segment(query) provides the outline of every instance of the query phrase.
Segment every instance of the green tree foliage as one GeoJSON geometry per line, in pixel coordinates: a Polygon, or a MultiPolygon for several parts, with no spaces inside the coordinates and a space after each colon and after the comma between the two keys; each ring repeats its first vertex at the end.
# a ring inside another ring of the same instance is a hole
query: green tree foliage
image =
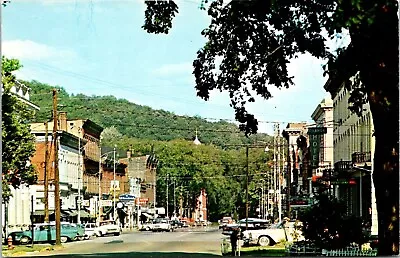
{"type": "Polygon", "coordinates": [[[15,81],[14,71],[18,70],[21,66],[18,60],[14,59],[8,59],[2,56],[2,82],[3,86],[2,101],[2,199],[7,202],[11,196],[10,185],[17,189],[21,184],[25,184],[29,185],[34,183],[37,179],[35,168],[29,162],[35,151],[34,138],[27,123],[33,116],[33,111],[29,110],[28,106],[17,98],[10,90],[15,81]]]}
{"type": "MultiPolygon", "coordinates": [[[[354,104],[350,109],[358,114],[363,110],[363,104],[369,103],[374,123],[374,134],[376,141],[374,164],[374,179],[379,220],[379,255],[393,255],[399,253],[399,202],[398,189],[399,177],[398,168],[399,111],[398,13],[398,1],[392,0],[369,1],[365,0],[315,0],[307,1],[261,0],[249,1],[233,0],[226,4],[221,0],[215,0],[209,5],[208,14],[211,18],[211,23],[202,33],[207,39],[205,46],[199,50],[193,64],[197,95],[208,101],[210,91],[216,89],[230,92],[231,104],[235,111],[236,119],[241,123],[240,128],[247,134],[256,133],[258,126],[258,120],[246,110],[245,103],[254,101],[254,93],[268,100],[271,96],[269,87],[285,88],[293,84],[292,78],[288,72],[287,65],[291,60],[301,54],[308,53],[315,57],[326,60],[325,73],[329,75],[328,90],[332,93],[336,92],[344,83],[351,94],[350,101],[354,104]],[[332,50],[326,40],[343,37],[346,33],[350,36],[351,41],[348,46],[332,50]],[[222,62],[218,67],[215,60],[222,56],[222,62]]],[[[163,10],[164,1],[145,1],[147,5],[144,27],[148,32],[168,32],[172,26],[171,22],[154,22],[158,20],[171,21],[162,15],[172,17],[180,10],[169,0],[168,11],[163,10]]]]}
{"type": "Polygon", "coordinates": [[[255,140],[267,141],[271,138],[264,134],[253,135],[249,138],[245,137],[235,124],[224,121],[209,122],[199,117],[179,116],[167,111],[161,110],[155,110],[149,107],[135,104],[123,99],[118,99],[112,96],[87,96],[82,94],[72,95],[68,94],[63,87],[55,86],[51,86],[37,81],[23,82],[32,89],[31,94],[31,101],[42,108],[36,115],[35,122],[42,122],[51,118],[52,106],[52,100],[51,96],[52,88],[57,88],[59,91],[59,102],[60,110],[68,112],[68,119],[89,119],[97,123],[105,128],[114,127],[123,135],[139,139],[143,139],[167,141],[177,139],[181,139],[194,140],[196,128],[198,131],[198,137],[202,143],[223,146],[229,144],[240,144],[257,141],[255,140]]]}
{"type": "MultiPolygon", "coordinates": [[[[133,156],[139,156],[153,153],[159,161],[157,169],[157,204],[166,207],[166,184],[175,181],[176,190],[175,201],[178,206],[181,193],[184,200],[184,204],[188,203],[191,207],[195,206],[196,199],[202,188],[206,189],[208,196],[208,207],[209,220],[215,221],[226,215],[238,214],[240,218],[245,217],[245,198],[246,166],[245,145],[240,145],[220,147],[212,145],[194,145],[191,140],[153,141],[123,137],[111,143],[116,145],[121,149],[133,149],[133,156]]],[[[264,148],[252,148],[249,152],[249,194],[255,198],[249,199],[251,203],[250,216],[257,216],[256,209],[258,205],[258,190],[256,182],[263,178],[267,178],[266,172],[271,171],[271,167],[268,164],[271,159],[270,153],[264,153],[264,148]]],[[[173,187],[169,189],[169,211],[173,211],[173,187]]]]}
{"type": "Polygon", "coordinates": [[[352,243],[356,243],[360,245],[364,243],[366,239],[366,235],[364,235],[362,227],[362,222],[361,218],[347,215],[346,206],[341,202],[324,194],[320,194],[316,199],[318,201],[298,217],[303,223],[302,229],[304,237],[317,245],[318,247],[330,250],[335,249],[339,249],[347,247],[352,243]]]}

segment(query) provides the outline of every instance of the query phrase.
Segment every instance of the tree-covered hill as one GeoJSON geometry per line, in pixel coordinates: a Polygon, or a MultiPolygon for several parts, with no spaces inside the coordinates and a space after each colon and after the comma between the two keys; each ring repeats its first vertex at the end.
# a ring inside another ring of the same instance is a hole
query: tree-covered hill
{"type": "Polygon", "coordinates": [[[76,95],[67,93],[64,88],[57,86],[53,86],[35,81],[23,82],[31,88],[31,101],[39,106],[41,110],[37,112],[35,120],[39,122],[45,121],[51,119],[52,113],[52,89],[55,87],[59,89],[58,99],[59,111],[66,111],[69,119],[89,119],[97,123],[105,128],[110,128],[114,127],[123,135],[139,139],[166,141],[177,139],[193,140],[197,129],[200,142],[207,144],[213,144],[217,146],[233,145],[259,141],[266,141],[271,140],[269,136],[265,134],[252,135],[250,138],[246,138],[236,125],[222,120],[217,122],[210,122],[199,117],[179,116],[171,112],[160,110],[155,110],[147,106],[143,106],[132,103],[125,99],[118,99],[113,96],[88,96],[81,94],[76,95]]]}

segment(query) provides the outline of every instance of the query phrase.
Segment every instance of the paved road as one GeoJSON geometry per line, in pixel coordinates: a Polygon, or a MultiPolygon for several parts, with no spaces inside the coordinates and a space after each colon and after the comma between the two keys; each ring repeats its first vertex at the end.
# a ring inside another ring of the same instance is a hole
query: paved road
{"type": "Polygon", "coordinates": [[[220,244],[222,236],[221,231],[215,228],[198,228],[194,229],[180,229],[174,232],[130,232],[124,233],[120,236],[110,236],[95,238],[96,239],[68,243],[64,244],[65,248],[59,251],[54,251],[46,253],[39,253],[28,256],[43,257],[47,256],[62,257],[111,257],[115,258],[124,257],[190,257],[221,256],[220,244]]]}

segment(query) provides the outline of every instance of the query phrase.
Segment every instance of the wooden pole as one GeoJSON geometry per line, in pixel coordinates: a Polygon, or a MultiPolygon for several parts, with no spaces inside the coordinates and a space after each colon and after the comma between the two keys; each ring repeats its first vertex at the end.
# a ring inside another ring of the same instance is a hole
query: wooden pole
{"type": "Polygon", "coordinates": [[[53,88],[53,119],[54,123],[53,130],[53,134],[54,156],[54,160],[55,190],[55,214],[56,236],[56,245],[61,245],[61,222],[60,224],[61,216],[60,190],[59,181],[58,158],[58,146],[57,127],[58,123],[57,106],[57,90],[53,88]]]}
{"type": "Polygon", "coordinates": [[[246,202],[245,206],[246,210],[246,231],[248,228],[248,222],[249,204],[248,195],[249,177],[249,156],[248,158],[249,152],[249,146],[246,146],[246,202]]]}
{"type": "Polygon", "coordinates": [[[48,123],[46,120],[45,125],[45,152],[44,171],[44,202],[45,208],[44,213],[45,215],[44,222],[49,222],[49,207],[48,196],[49,186],[48,184],[49,180],[48,161],[49,157],[48,142],[48,123]]]}

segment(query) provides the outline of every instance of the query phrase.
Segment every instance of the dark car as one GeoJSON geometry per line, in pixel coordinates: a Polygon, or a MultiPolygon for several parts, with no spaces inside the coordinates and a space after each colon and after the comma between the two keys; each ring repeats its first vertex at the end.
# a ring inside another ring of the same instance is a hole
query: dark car
{"type": "Polygon", "coordinates": [[[170,223],[172,227],[177,228],[182,228],[184,225],[185,224],[178,220],[171,220],[170,223]]]}

